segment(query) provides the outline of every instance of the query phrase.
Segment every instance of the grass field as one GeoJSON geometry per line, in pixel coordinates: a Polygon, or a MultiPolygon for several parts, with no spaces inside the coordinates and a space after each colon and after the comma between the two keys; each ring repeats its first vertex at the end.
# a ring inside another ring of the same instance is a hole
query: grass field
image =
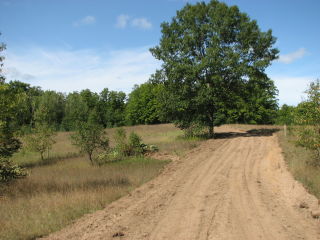
{"type": "MultiPolygon", "coordinates": [[[[0,239],[6,240],[23,239],[32,239],[60,229],[85,214],[95,211],[104,207],[109,203],[119,198],[138,186],[156,176],[167,162],[143,157],[133,157],[118,162],[110,163],[101,167],[91,166],[89,162],[84,155],[80,155],[75,147],[71,145],[69,137],[70,133],[59,133],[56,137],[56,142],[50,154],[50,158],[45,163],[41,162],[39,154],[21,151],[15,155],[13,159],[17,163],[27,167],[29,174],[27,178],[19,180],[8,186],[1,186],[0,191],[0,239]]],[[[172,124],[126,127],[127,132],[134,131],[140,135],[145,143],[158,145],[160,152],[165,152],[171,154],[182,155],[188,150],[196,146],[200,141],[199,139],[183,139],[183,132],[177,129],[172,124]]],[[[106,131],[113,145],[112,136],[115,130],[110,128],[106,131]]]]}

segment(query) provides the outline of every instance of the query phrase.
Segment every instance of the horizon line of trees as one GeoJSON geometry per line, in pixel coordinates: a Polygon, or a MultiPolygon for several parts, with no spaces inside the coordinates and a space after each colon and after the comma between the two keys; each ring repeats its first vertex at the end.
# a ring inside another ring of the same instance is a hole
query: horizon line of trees
{"type": "MultiPolygon", "coordinates": [[[[173,122],[172,117],[166,111],[166,93],[165,85],[152,79],[147,82],[139,85],[135,85],[131,93],[127,94],[121,91],[112,91],[105,87],[99,94],[86,88],[79,92],[75,91],[67,94],[51,90],[43,90],[39,87],[34,86],[17,80],[6,83],[2,82],[0,84],[7,87],[9,92],[18,96],[23,96],[23,100],[17,103],[16,110],[15,127],[23,131],[27,131],[35,126],[36,121],[52,127],[56,131],[73,131],[77,129],[78,123],[87,121],[90,114],[94,112],[98,124],[106,128],[145,124],[156,124],[173,122]]],[[[267,108],[261,104],[252,102],[246,106],[244,102],[238,101],[239,108],[230,109],[225,114],[225,123],[269,124],[277,122],[277,116],[278,106],[276,102],[273,102],[271,107],[267,108]],[[260,111],[253,111],[254,106],[260,111]]]]}

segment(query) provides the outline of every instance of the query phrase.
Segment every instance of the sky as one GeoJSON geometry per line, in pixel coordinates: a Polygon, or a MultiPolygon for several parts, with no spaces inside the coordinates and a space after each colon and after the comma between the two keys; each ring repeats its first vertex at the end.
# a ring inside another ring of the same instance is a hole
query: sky
{"type": "MultiPolygon", "coordinates": [[[[159,44],[161,33],[160,23],[168,21],[187,3],[194,4],[194,0],[57,0],[0,0],[0,41],[6,44],[4,72],[8,80],[19,80],[35,86],[39,86],[46,90],[54,90],[67,93],[84,89],[100,92],[104,88],[129,93],[135,84],[145,83],[153,72],[162,66],[150,53],[148,49],[159,44]]],[[[320,21],[320,0],[223,0],[228,6],[237,5],[242,12],[246,12],[251,18],[256,20],[262,31],[272,30],[274,36],[278,39],[275,45],[280,51],[280,57],[266,71],[270,78],[274,80],[279,92],[279,104],[295,105],[305,98],[304,92],[310,82],[320,77],[320,49],[319,45],[320,29],[318,25],[320,21]]]]}

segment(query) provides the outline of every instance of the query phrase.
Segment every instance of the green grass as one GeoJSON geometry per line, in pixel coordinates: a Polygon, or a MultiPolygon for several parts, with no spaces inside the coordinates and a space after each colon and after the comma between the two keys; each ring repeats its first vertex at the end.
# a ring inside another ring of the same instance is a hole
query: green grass
{"type": "Polygon", "coordinates": [[[294,135],[288,134],[285,137],[282,131],[278,133],[279,141],[281,147],[289,170],[291,172],[295,179],[302,183],[309,192],[314,195],[320,200],[320,168],[314,166],[310,164],[310,160],[314,157],[312,152],[302,147],[296,146],[295,142],[296,138],[294,135]]]}
{"type": "MultiPolygon", "coordinates": [[[[104,208],[107,204],[125,195],[133,189],[158,175],[160,171],[168,161],[142,157],[135,157],[127,158],[121,161],[109,163],[100,167],[90,165],[85,155],[79,155],[77,149],[71,145],[69,137],[70,133],[58,133],[55,144],[50,154],[50,158],[42,162],[38,153],[20,151],[13,158],[14,162],[26,166],[29,174],[27,178],[16,181],[9,185],[0,185],[0,240],[31,239],[59,230],[85,214],[104,208]]],[[[200,139],[185,139],[182,132],[170,124],[126,127],[127,132],[134,131],[140,135],[145,143],[158,145],[161,152],[172,154],[182,154],[199,144],[200,139]]],[[[107,133],[111,141],[111,145],[114,144],[112,140],[115,129],[108,129],[107,133]]]]}

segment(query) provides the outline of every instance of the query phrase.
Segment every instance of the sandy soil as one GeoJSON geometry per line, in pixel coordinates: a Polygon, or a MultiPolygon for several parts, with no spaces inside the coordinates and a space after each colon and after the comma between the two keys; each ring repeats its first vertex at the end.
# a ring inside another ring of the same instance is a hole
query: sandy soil
{"type": "Polygon", "coordinates": [[[148,239],[156,240],[169,239],[176,240],[203,239],[222,240],[226,239],[243,240],[253,240],[258,239],[273,240],[320,239],[320,221],[311,217],[311,212],[319,211],[318,200],[306,192],[304,188],[294,180],[287,170],[276,137],[271,134],[248,134],[225,127],[221,127],[218,131],[234,133],[224,135],[220,135],[220,139],[206,141],[200,146],[189,153],[183,158],[174,161],[166,167],[160,176],[100,211],[85,216],[61,231],[50,235],[45,239],[126,239],[135,240],[148,239]]]}

